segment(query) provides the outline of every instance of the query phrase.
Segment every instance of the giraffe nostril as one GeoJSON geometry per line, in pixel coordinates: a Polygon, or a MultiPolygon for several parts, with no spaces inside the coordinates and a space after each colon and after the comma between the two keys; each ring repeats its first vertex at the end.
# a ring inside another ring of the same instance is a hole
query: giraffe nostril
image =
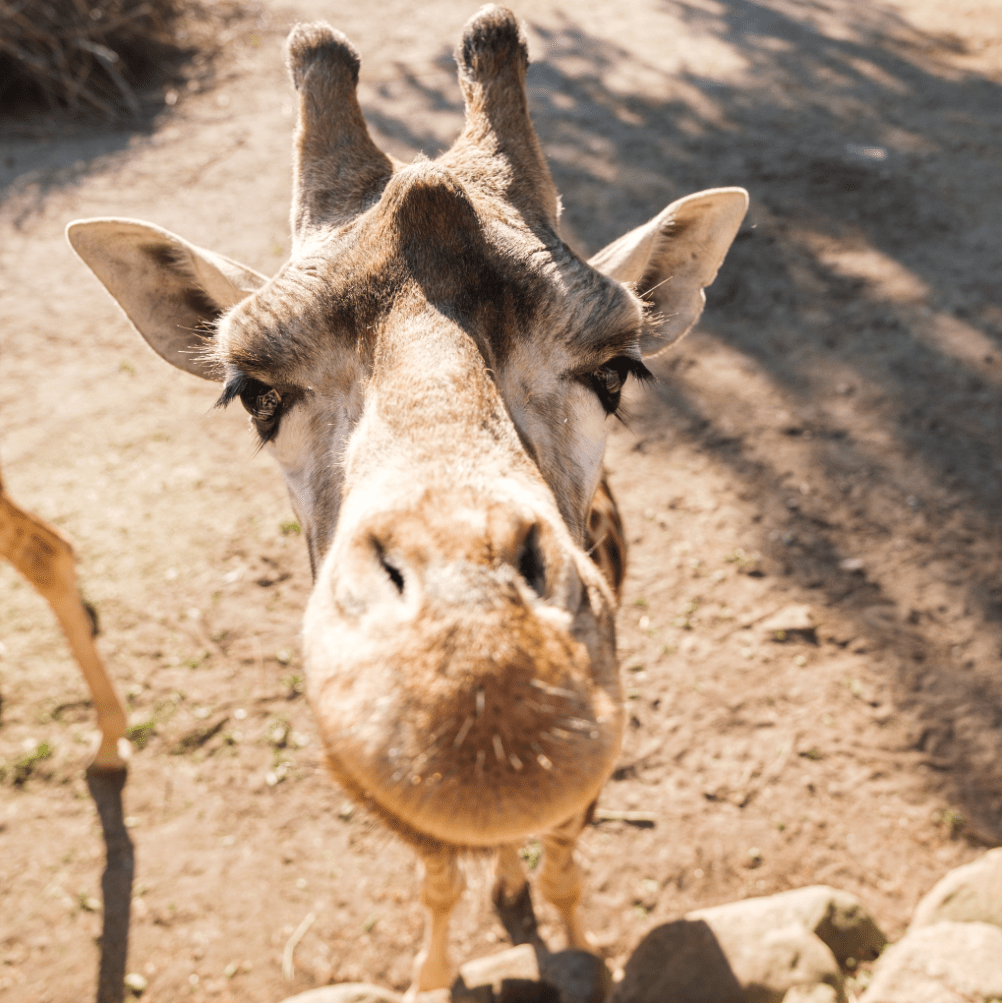
{"type": "Polygon", "coordinates": [[[538,525],[533,525],[528,532],[523,540],[519,551],[517,567],[519,573],[533,590],[541,597],[545,596],[546,588],[545,563],[540,545],[538,525]]]}
{"type": "Polygon", "coordinates": [[[404,579],[401,571],[386,559],[385,555],[380,555],[380,564],[383,569],[400,594],[404,592],[404,579]]]}
{"type": "Polygon", "coordinates": [[[398,594],[403,594],[405,586],[404,576],[402,570],[388,558],[384,547],[380,540],[374,537],[371,541],[381,568],[385,573],[397,590],[398,594]]]}

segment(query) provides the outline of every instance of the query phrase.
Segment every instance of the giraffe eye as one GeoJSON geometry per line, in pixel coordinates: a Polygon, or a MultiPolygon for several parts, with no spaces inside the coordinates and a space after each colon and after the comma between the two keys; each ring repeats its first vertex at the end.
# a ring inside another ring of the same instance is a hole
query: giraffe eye
{"type": "Polygon", "coordinates": [[[605,395],[614,396],[620,394],[624,385],[627,373],[621,368],[615,367],[611,364],[607,364],[592,375],[605,395]]]}
{"type": "Polygon", "coordinates": [[[642,381],[652,379],[651,374],[639,360],[626,356],[617,356],[589,375],[588,382],[597,395],[607,414],[613,414],[618,411],[621,393],[630,374],[642,381]]]}
{"type": "Polygon", "coordinates": [[[267,441],[277,429],[277,421],[280,413],[282,401],[281,395],[273,388],[255,380],[249,380],[241,390],[239,395],[242,404],[253,419],[261,435],[267,441]]]}

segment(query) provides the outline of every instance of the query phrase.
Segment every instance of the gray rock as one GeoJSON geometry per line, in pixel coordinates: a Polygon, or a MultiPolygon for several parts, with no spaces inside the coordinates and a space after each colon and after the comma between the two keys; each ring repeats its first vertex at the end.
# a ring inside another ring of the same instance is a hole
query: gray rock
{"type": "Polygon", "coordinates": [[[343,984],[322,986],[288,998],[281,1003],[402,1003],[402,996],[394,991],[373,985],[361,983],[345,983],[343,984]]]}
{"type": "Polygon", "coordinates": [[[858,1003],[988,1003],[1002,998],[1002,929],[991,924],[978,922],[940,922],[911,931],[900,941],[887,950],[876,966],[873,979],[858,1003]]]}
{"type": "Polygon", "coordinates": [[[536,951],[531,944],[523,944],[488,956],[467,961],[459,969],[459,977],[469,986],[494,985],[496,989],[504,978],[514,978],[528,980],[539,980],[540,972],[536,951]]]}
{"type": "Polygon", "coordinates": [[[808,604],[795,604],[783,608],[761,622],[760,629],[775,640],[783,641],[792,636],[813,639],[816,635],[816,624],[812,609],[808,604]]]}
{"type": "Polygon", "coordinates": [[[523,944],[486,957],[471,960],[460,966],[458,975],[451,992],[452,1003],[561,1003],[559,993],[555,986],[540,980],[540,968],[536,950],[531,944],[523,944]]]}
{"type": "Polygon", "coordinates": [[[817,937],[830,949],[841,967],[851,958],[858,962],[877,958],[887,939],[862,904],[855,896],[824,885],[816,885],[764,897],[753,898],[693,912],[688,915],[688,919],[706,919],[718,934],[723,931],[730,940],[752,937],[762,931],[780,929],[796,923],[817,937]]]}
{"type": "Polygon", "coordinates": [[[783,999],[783,1003],[837,1003],[839,996],[835,987],[827,984],[817,984],[813,986],[796,986],[789,990],[783,999]]]}
{"type": "Polygon", "coordinates": [[[834,989],[837,1003],[845,1002],[843,978],[838,963],[830,950],[819,938],[798,923],[775,929],[739,929],[736,925],[724,924],[707,919],[744,991],[747,1003],[780,1003],[791,989],[799,986],[812,987],[825,983],[834,989]]]}
{"type": "Polygon", "coordinates": [[[989,851],[973,862],[948,872],[919,903],[912,920],[910,931],[942,921],[967,922],[987,922],[1002,927],[1002,847],[989,851]]]}
{"type": "Polygon", "coordinates": [[[487,957],[473,960],[460,966],[459,975],[452,989],[452,1003],[604,1003],[611,986],[611,976],[602,959],[585,951],[568,950],[552,953],[529,944],[524,944],[487,957]]]}
{"type": "Polygon", "coordinates": [[[781,1003],[792,988],[827,985],[833,990],[829,997],[835,1003],[845,1003],[842,977],[834,956],[821,940],[797,922],[778,929],[766,925],[750,926],[727,922],[716,925],[712,919],[692,917],[658,927],[646,936],[626,965],[623,980],[615,987],[610,1003],[739,1003],[781,1003]]]}

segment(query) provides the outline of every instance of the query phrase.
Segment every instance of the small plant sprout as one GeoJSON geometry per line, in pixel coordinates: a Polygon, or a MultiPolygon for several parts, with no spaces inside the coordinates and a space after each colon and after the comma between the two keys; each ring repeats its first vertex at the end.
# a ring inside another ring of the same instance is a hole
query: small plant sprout
{"type": "Polygon", "coordinates": [[[532,839],[520,852],[520,857],[526,864],[530,871],[535,869],[538,865],[541,859],[542,853],[541,845],[538,840],[532,839]]]}

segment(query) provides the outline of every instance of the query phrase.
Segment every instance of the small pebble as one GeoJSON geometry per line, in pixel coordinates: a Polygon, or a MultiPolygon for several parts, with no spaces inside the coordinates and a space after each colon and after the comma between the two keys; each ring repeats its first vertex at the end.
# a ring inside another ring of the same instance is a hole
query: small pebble
{"type": "Polygon", "coordinates": [[[126,975],[124,981],[125,986],[136,995],[141,995],[146,989],[148,985],[148,981],[145,977],[138,973],[133,972],[126,975]]]}

